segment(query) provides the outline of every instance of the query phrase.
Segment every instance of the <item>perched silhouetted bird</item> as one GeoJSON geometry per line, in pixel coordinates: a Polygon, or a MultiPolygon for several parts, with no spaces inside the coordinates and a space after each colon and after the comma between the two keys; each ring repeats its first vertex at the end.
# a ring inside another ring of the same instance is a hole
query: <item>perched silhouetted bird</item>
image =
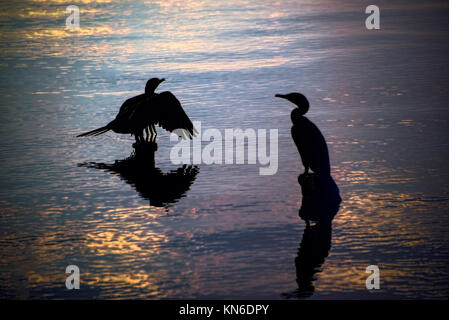
{"type": "Polygon", "coordinates": [[[146,141],[150,136],[148,129],[151,134],[151,141],[157,135],[155,125],[158,125],[171,132],[175,131],[180,136],[184,138],[192,138],[196,132],[191,121],[183,109],[178,99],[169,91],[163,92],[159,94],[154,91],[164,79],[152,78],[146,82],[145,93],[131,98],[125,101],[122,105],[115,119],[103,127],[78,135],[78,137],[99,135],[111,130],[117,133],[134,135],[137,143],[144,141],[144,129],[147,134],[146,141]]]}
{"type": "Polygon", "coordinates": [[[306,168],[304,173],[308,173],[309,167],[315,173],[322,175],[330,175],[330,165],[327,145],[325,139],[316,125],[303,115],[309,110],[309,103],[306,97],[299,93],[290,93],[285,95],[281,94],[274,95],[277,97],[283,98],[293,103],[297,106],[291,113],[291,119],[293,123],[291,130],[292,137],[299,151],[303,165],[306,168]]]}

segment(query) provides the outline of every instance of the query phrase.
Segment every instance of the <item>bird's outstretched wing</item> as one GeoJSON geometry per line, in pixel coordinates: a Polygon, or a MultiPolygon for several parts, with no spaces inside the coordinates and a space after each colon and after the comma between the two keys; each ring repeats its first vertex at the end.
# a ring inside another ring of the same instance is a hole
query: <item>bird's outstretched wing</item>
{"type": "Polygon", "coordinates": [[[156,123],[163,128],[171,132],[176,131],[174,132],[184,139],[187,138],[191,138],[196,135],[196,131],[191,121],[183,109],[178,99],[169,91],[166,91],[159,94],[151,100],[151,106],[155,122],[156,123]]]}
{"type": "Polygon", "coordinates": [[[137,107],[141,102],[145,100],[145,94],[142,94],[135,96],[126,100],[122,105],[117,115],[116,114],[116,119],[128,119],[131,113],[133,113],[137,107]]]}

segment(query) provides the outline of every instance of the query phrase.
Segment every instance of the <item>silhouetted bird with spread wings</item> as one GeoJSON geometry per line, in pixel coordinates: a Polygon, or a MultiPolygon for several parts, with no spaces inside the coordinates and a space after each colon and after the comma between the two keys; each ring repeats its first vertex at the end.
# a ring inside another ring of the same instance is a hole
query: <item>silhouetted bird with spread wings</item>
{"type": "Polygon", "coordinates": [[[141,94],[126,100],[122,105],[115,119],[103,127],[78,135],[78,137],[91,136],[96,136],[111,130],[117,133],[134,135],[137,143],[150,139],[154,142],[157,135],[155,124],[171,132],[176,132],[181,138],[191,138],[197,133],[191,121],[183,109],[180,102],[171,92],[167,91],[160,93],[155,93],[156,88],[166,79],[151,78],[147,81],[144,94],[141,94]],[[148,136],[144,139],[144,130],[148,136]]]}

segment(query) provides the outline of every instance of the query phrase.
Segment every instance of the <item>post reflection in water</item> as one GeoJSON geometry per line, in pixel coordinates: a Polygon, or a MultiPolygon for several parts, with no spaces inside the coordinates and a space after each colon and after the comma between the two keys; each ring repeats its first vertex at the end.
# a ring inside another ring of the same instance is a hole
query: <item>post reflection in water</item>
{"type": "Polygon", "coordinates": [[[149,200],[151,206],[160,207],[166,207],[182,198],[190,188],[199,172],[199,167],[190,165],[190,166],[185,165],[167,173],[163,173],[155,164],[155,153],[157,150],[157,143],[151,141],[138,144],[131,156],[123,160],[117,160],[112,164],[98,163],[92,162],[79,164],[79,166],[100,169],[114,174],[118,174],[122,179],[133,186],[142,198],[149,200]]]}

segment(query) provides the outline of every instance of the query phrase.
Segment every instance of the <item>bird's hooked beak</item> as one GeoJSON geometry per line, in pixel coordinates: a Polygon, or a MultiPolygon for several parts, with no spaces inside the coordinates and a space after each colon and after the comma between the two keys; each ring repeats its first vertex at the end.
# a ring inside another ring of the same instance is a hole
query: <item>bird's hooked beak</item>
{"type": "Polygon", "coordinates": [[[286,99],[287,99],[286,95],[282,94],[275,94],[275,97],[286,99]]]}
{"type": "Polygon", "coordinates": [[[165,81],[165,78],[161,78],[159,81],[159,84],[165,81]]]}
{"type": "Polygon", "coordinates": [[[298,107],[301,113],[301,115],[304,115],[309,109],[309,103],[306,97],[302,94],[293,92],[294,93],[284,94],[276,94],[275,97],[277,97],[285,99],[292,103],[298,107]]]}

